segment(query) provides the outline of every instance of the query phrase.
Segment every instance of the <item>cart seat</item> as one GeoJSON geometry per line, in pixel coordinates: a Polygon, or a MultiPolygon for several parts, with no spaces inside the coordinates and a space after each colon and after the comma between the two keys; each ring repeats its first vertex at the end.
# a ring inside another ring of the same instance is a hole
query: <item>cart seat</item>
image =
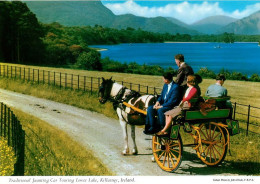
{"type": "Polygon", "coordinates": [[[214,99],[216,102],[216,107],[220,109],[227,108],[227,101],[231,99],[231,98],[230,96],[222,97],[211,97],[205,96],[203,97],[205,101],[209,99],[214,99]]]}
{"type": "Polygon", "coordinates": [[[184,111],[184,116],[185,120],[189,121],[190,120],[197,120],[214,119],[222,119],[229,118],[230,110],[231,109],[217,109],[219,110],[214,110],[207,113],[207,115],[203,115],[199,110],[188,110],[184,111]]]}

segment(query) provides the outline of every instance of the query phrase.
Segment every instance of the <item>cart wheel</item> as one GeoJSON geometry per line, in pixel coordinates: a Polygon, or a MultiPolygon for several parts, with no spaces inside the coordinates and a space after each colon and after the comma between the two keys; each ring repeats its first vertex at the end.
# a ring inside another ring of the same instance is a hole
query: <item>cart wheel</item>
{"type": "Polygon", "coordinates": [[[155,160],[161,169],[168,172],[173,172],[177,170],[181,163],[182,159],[182,154],[183,146],[182,141],[180,135],[179,135],[177,140],[174,140],[167,137],[163,137],[153,136],[152,143],[152,147],[153,153],[155,160]]]}
{"type": "MultiPolygon", "coordinates": [[[[200,146],[196,149],[198,157],[200,158],[202,162],[209,166],[216,166],[221,163],[224,159],[226,155],[228,147],[227,142],[227,137],[223,130],[220,126],[212,124],[213,123],[205,123],[207,124],[202,123],[199,127],[199,131],[200,133],[202,146],[200,146]]],[[[194,144],[198,144],[198,139],[196,139],[194,144]]],[[[196,136],[198,136],[198,133],[196,133],[196,136]]]]}

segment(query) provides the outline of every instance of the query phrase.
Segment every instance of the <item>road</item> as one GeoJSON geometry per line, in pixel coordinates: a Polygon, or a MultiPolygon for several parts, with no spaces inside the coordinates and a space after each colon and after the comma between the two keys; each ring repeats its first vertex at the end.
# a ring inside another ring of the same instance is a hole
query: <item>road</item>
{"type": "Polygon", "coordinates": [[[57,127],[67,133],[70,137],[78,142],[87,149],[93,151],[96,157],[97,157],[113,172],[117,175],[124,176],[147,176],[151,175],[156,176],[191,175],[237,175],[237,171],[229,167],[229,163],[225,163],[220,167],[214,168],[210,168],[200,162],[194,151],[184,148],[184,152],[183,161],[179,169],[174,173],[168,173],[161,170],[156,163],[151,161],[152,154],[151,145],[151,137],[143,134],[141,128],[136,128],[136,138],[139,154],[135,156],[131,155],[127,156],[120,155],[123,148],[123,138],[119,121],[105,116],[101,114],[44,99],[0,89],[0,101],[11,107],[15,108],[32,115],[57,127]]]}

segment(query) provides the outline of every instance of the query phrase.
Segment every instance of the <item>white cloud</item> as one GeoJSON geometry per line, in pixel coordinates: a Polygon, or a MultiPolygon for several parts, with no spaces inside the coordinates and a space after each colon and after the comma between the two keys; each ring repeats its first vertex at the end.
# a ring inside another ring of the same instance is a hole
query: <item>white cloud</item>
{"type": "Polygon", "coordinates": [[[242,18],[251,14],[255,12],[260,9],[260,3],[255,3],[257,4],[247,6],[243,11],[236,10],[232,12],[226,12],[220,7],[218,2],[207,2],[205,1],[201,3],[196,4],[190,3],[186,1],[178,3],[170,3],[165,6],[161,7],[153,7],[141,6],[136,3],[132,0],[127,1],[122,3],[106,3],[105,6],[111,10],[112,10],[114,14],[119,15],[130,13],[138,16],[149,17],[155,17],[159,16],[170,17],[176,18],[188,24],[198,21],[209,16],[219,15],[223,15],[230,16],[236,18],[242,18]]]}
{"type": "Polygon", "coordinates": [[[257,4],[251,5],[246,6],[244,10],[242,11],[236,10],[231,13],[227,14],[227,15],[237,18],[242,18],[247,16],[259,10],[260,10],[260,3],[255,3],[257,4]]]}

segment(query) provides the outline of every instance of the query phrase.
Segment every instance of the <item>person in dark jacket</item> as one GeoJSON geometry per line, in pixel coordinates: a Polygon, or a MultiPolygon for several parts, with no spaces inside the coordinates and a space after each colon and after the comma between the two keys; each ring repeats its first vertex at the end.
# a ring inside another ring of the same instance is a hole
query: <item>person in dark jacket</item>
{"type": "Polygon", "coordinates": [[[161,94],[156,103],[154,106],[149,106],[147,110],[146,122],[145,127],[144,133],[147,134],[153,134],[157,132],[163,128],[165,124],[165,117],[164,112],[168,111],[174,107],[179,103],[180,99],[179,86],[173,80],[173,75],[169,72],[165,73],[164,72],[163,79],[165,84],[164,85],[161,94]],[[157,115],[158,116],[157,120],[157,122],[155,116],[157,115]]]}
{"type": "Polygon", "coordinates": [[[184,61],[184,56],[182,54],[178,54],[176,55],[175,56],[175,61],[177,65],[179,68],[177,73],[177,77],[175,81],[180,87],[180,92],[181,96],[183,96],[185,92],[188,87],[187,86],[187,76],[189,75],[193,75],[194,73],[193,69],[184,61]]]}

